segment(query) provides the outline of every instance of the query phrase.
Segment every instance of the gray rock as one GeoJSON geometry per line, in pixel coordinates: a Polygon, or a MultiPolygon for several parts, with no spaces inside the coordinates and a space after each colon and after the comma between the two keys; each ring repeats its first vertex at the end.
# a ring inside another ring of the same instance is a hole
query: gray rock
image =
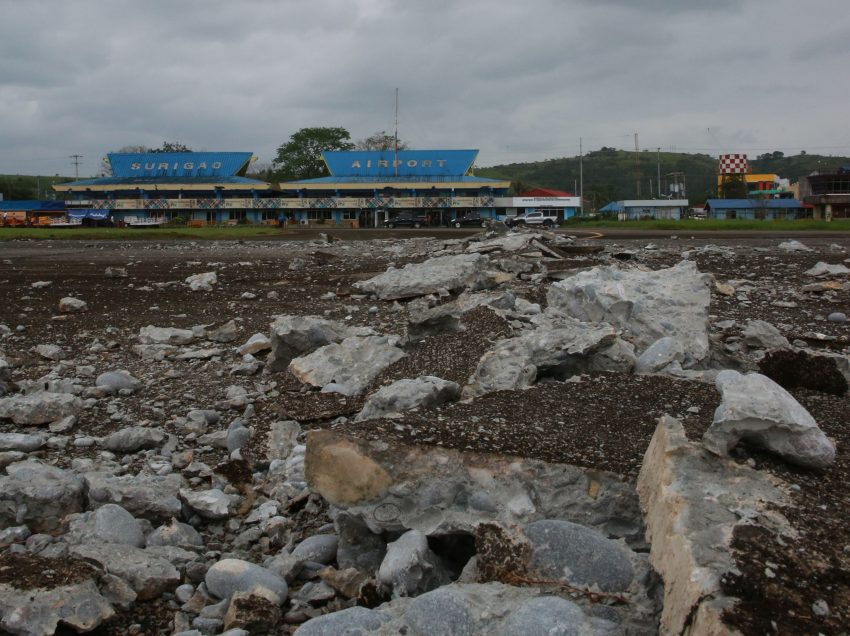
{"type": "Polygon", "coordinates": [[[0,584],[0,627],[12,634],[46,636],[56,633],[60,623],[81,632],[88,632],[93,630],[103,622],[114,616],[114,611],[108,601],[101,595],[95,582],[90,578],[78,583],[59,586],[52,589],[39,589],[35,595],[32,590],[19,590],[7,584],[0,584]]]}
{"type": "Polygon", "coordinates": [[[323,346],[341,341],[347,337],[376,335],[371,328],[349,326],[342,323],[314,316],[283,315],[277,317],[271,325],[271,353],[266,362],[268,371],[284,371],[293,359],[308,354],[323,346]]]}
{"type": "Polygon", "coordinates": [[[160,526],[148,535],[146,542],[146,546],[170,546],[190,549],[204,546],[203,538],[191,525],[180,522],[173,518],[169,524],[160,526]]]}
{"type": "Polygon", "coordinates": [[[802,243],[796,240],[789,240],[779,244],[777,249],[787,252],[810,252],[813,250],[802,243]]]}
{"type": "Polygon", "coordinates": [[[640,355],[660,338],[671,336],[681,345],[683,356],[682,366],[687,368],[704,359],[709,353],[708,330],[708,310],[711,298],[709,276],[699,272],[693,262],[683,261],[673,267],[652,271],[611,267],[599,267],[584,271],[552,285],[547,295],[548,311],[559,311],[583,321],[592,322],[607,322],[622,330],[634,342],[636,354],[640,355]]]}
{"type": "Polygon", "coordinates": [[[6,467],[7,476],[0,476],[0,529],[25,524],[33,531],[50,533],[59,528],[62,519],[67,515],[81,511],[83,507],[83,483],[74,473],[32,460],[28,460],[11,464],[6,467]]]}
{"type": "Polygon", "coordinates": [[[128,277],[128,270],[124,267],[107,267],[104,273],[105,277],[110,278],[124,278],[128,277]]]}
{"type": "Polygon", "coordinates": [[[432,376],[421,376],[415,379],[405,379],[399,380],[387,386],[382,387],[368,398],[362,410],[355,419],[359,421],[386,417],[419,407],[430,408],[458,398],[460,394],[460,387],[457,383],[432,376]]]}
{"type": "Polygon", "coordinates": [[[185,282],[192,291],[212,291],[214,285],[217,284],[217,276],[216,272],[205,272],[189,276],[185,280],[185,282]]]}
{"type": "Polygon", "coordinates": [[[119,430],[105,438],[102,443],[103,447],[110,451],[124,453],[133,453],[142,449],[157,448],[164,442],[167,436],[163,430],[156,428],[152,428],[133,426],[119,430]]]}
{"type": "Polygon", "coordinates": [[[291,420],[277,421],[271,423],[268,436],[267,449],[267,459],[270,461],[287,459],[298,442],[298,437],[302,431],[300,425],[297,421],[291,420]]]}
{"type": "Polygon", "coordinates": [[[802,273],[814,277],[835,276],[850,274],[850,269],[841,264],[830,264],[823,262],[818,262],[816,265],[802,273]]]}
{"type": "Polygon", "coordinates": [[[111,371],[98,375],[94,384],[111,392],[116,392],[123,389],[125,390],[136,391],[141,386],[141,382],[126,371],[111,371]]]}
{"type": "Polygon", "coordinates": [[[249,562],[237,559],[224,559],[214,564],[207,572],[205,582],[208,590],[219,599],[229,599],[236,591],[248,592],[257,587],[264,587],[277,595],[281,602],[286,599],[288,588],[285,580],[273,572],[267,569],[249,562]]]}
{"type": "Polygon", "coordinates": [[[159,597],[163,592],[172,591],[180,582],[180,573],[169,561],[150,552],[128,545],[102,543],[98,544],[84,544],[71,547],[70,552],[83,559],[97,564],[109,573],[128,582],[138,596],[140,601],[159,597]]]}
{"type": "Polygon", "coordinates": [[[331,391],[348,395],[356,395],[362,393],[383,370],[406,355],[397,345],[398,341],[395,337],[379,336],[348,337],[341,342],[327,345],[305,356],[293,359],[288,368],[291,373],[302,382],[331,391]]]}
{"type": "Polygon", "coordinates": [[[46,442],[46,436],[39,434],[7,433],[0,433],[0,451],[19,451],[28,453],[41,448],[46,442]]]}
{"type": "Polygon", "coordinates": [[[109,503],[115,503],[123,507],[135,517],[143,518],[155,523],[180,516],[183,507],[178,497],[179,490],[184,485],[181,475],[171,474],[163,476],[131,475],[117,476],[100,472],[85,473],[84,477],[88,490],[88,508],[94,509],[109,503]]]}
{"type": "Polygon", "coordinates": [[[481,289],[491,286],[486,271],[489,261],[488,257],[480,254],[459,254],[433,258],[421,263],[411,263],[400,269],[391,269],[368,280],[355,283],[354,287],[366,293],[373,294],[383,300],[390,300],[422,296],[444,290],[453,291],[467,289],[481,289]]]}
{"type": "Polygon", "coordinates": [[[4,548],[14,543],[21,543],[27,540],[31,533],[27,526],[13,526],[0,531],[0,549],[4,548]]]}
{"type": "Polygon", "coordinates": [[[234,320],[231,320],[211,330],[206,330],[205,337],[209,340],[221,343],[227,343],[234,342],[238,336],[238,330],[234,320]]]}
{"type": "Polygon", "coordinates": [[[72,542],[97,544],[101,542],[108,543],[123,544],[141,548],[145,546],[145,538],[141,524],[125,509],[115,504],[107,504],[94,511],[87,512],[72,516],[69,523],[69,530],[66,540],[72,542]]]}
{"type": "Polygon", "coordinates": [[[191,330],[166,327],[158,327],[149,325],[140,329],[139,338],[142,345],[153,345],[158,344],[179,346],[189,344],[195,339],[195,335],[191,330]]]}
{"type": "Polygon", "coordinates": [[[79,299],[72,297],[65,297],[59,300],[59,309],[60,313],[75,313],[85,311],[87,310],[87,303],[79,299]]]}
{"type": "Polygon", "coordinates": [[[52,361],[58,361],[66,358],[66,354],[64,350],[57,345],[51,344],[42,344],[35,347],[34,351],[43,358],[52,361]]]}
{"type": "Polygon", "coordinates": [[[380,629],[384,621],[380,612],[362,607],[353,607],[314,618],[304,623],[298,630],[299,636],[361,636],[380,629]]]}
{"type": "Polygon", "coordinates": [[[25,395],[17,395],[0,399],[0,419],[11,419],[15,424],[30,425],[36,425],[47,424],[71,415],[76,415],[82,410],[83,404],[81,400],[73,395],[66,393],[38,392],[25,395]]]}
{"type": "Polygon", "coordinates": [[[413,630],[414,634],[425,636],[474,636],[476,629],[476,623],[463,595],[453,589],[441,588],[422,595],[411,600],[404,612],[404,620],[413,630]]]}
{"type": "Polygon", "coordinates": [[[517,609],[510,614],[504,624],[502,632],[504,636],[522,635],[527,636],[578,636],[586,618],[581,608],[571,601],[557,597],[539,597],[527,600],[517,609]]]}
{"type": "Polygon", "coordinates": [[[618,543],[610,540],[598,531],[568,521],[547,519],[524,525],[523,532],[534,547],[529,567],[532,578],[548,580],[562,580],[571,585],[583,587],[598,586],[603,592],[622,592],[628,588],[633,578],[633,570],[628,551],[618,543]]]}
{"type": "Polygon", "coordinates": [[[386,554],[386,543],[381,535],[371,532],[367,525],[360,518],[345,511],[341,511],[336,515],[335,524],[339,540],[336,559],[340,569],[354,568],[370,575],[377,572],[386,554]]]}
{"type": "Polygon", "coordinates": [[[767,322],[759,320],[753,320],[748,322],[742,333],[744,343],[749,347],[754,348],[786,348],[790,346],[789,342],[779,331],[776,327],[767,322]]]}
{"type": "Polygon", "coordinates": [[[425,535],[415,530],[410,530],[388,545],[385,557],[378,571],[377,580],[392,591],[393,596],[414,596],[434,589],[450,582],[450,574],[435,553],[430,549],[425,535]]]}
{"type": "Polygon", "coordinates": [[[251,433],[250,429],[243,426],[241,426],[227,432],[226,445],[229,452],[242,448],[247,444],[251,437],[251,433]]]}
{"type": "Polygon", "coordinates": [[[241,500],[240,496],[226,494],[218,488],[208,490],[196,491],[181,489],[179,495],[193,511],[203,518],[212,520],[225,519],[234,514],[241,500]]]}
{"type": "Polygon", "coordinates": [[[722,400],[715,412],[713,422],[703,437],[703,443],[708,450],[724,456],[742,440],[758,445],[795,464],[813,468],[825,468],[833,464],[835,457],[835,447],[820,429],[808,411],[780,386],[765,376],[755,373],[744,375],[732,370],[725,370],[717,375],[716,385],[722,396],[722,400]]]}
{"type": "Polygon", "coordinates": [[[250,337],[248,341],[235,350],[241,355],[254,354],[271,349],[271,342],[269,338],[263,334],[257,333],[250,337]]]}
{"type": "Polygon", "coordinates": [[[679,344],[674,338],[668,337],[664,337],[653,343],[637,360],[633,371],[637,374],[657,373],[673,362],[681,360],[682,354],[681,348],[679,344]]]}
{"type": "Polygon", "coordinates": [[[848,319],[846,314],[842,312],[832,312],[827,316],[827,320],[831,322],[840,323],[845,323],[848,319]]]}
{"type": "Polygon", "coordinates": [[[303,562],[310,561],[321,563],[326,565],[332,563],[336,558],[338,543],[338,536],[331,534],[320,534],[306,538],[295,547],[292,551],[292,556],[303,562]]]}

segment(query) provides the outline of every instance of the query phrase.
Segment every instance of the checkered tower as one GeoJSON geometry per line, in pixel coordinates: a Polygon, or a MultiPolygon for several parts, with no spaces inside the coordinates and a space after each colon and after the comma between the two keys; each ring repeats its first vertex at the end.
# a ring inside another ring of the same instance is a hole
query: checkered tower
{"type": "Polygon", "coordinates": [[[718,185],[718,196],[722,197],[726,196],[727,188],[732,188],[732,182],[738,181],[743,182],[745,178],[744,175],[750,172],[747,155],[743,154],[725,154],[719,156],[719,173],[717,187],[718,185]]]}

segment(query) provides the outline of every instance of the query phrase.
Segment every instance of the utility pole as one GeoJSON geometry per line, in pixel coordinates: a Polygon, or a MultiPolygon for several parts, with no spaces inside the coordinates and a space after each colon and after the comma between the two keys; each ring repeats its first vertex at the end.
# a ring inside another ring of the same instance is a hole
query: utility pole
{"type": "Polygon", "coordinates": [[[636,191],[636,195],[639,200],[641,195],[640,180],[639,151],[639,147],[638,134],[636,131],[634,134],[635,148],[635,161],[636,191]]]}
{"type": "Polygon", "coordinates": [[[661,188],[661,181],[660,158],[660,147],[657,147],[657,180],[658,198],[661,198],[662,193],[661,188]]]}
{"type": "Polygon", "coordinates": [[[75,178],[79,180],[79,171],[78,169],[80,161],[79,160],[84,156],[77,154],[73,154],[68,157],[73,159],[73,163],[75,167],[75,178]]]}
{"type": "Polygon", "coordinates": [[[579,215],[583,217],[583,140],[580,136],[580,184],[579,189],[580,207],[580,211],[579,215]]]}
{"type": "Polygon", "coordinates": [[[398,93],[400,89],[396,88],[395,93],[395,122],[394,145],[394,175],[398,177],[398,93]]]}

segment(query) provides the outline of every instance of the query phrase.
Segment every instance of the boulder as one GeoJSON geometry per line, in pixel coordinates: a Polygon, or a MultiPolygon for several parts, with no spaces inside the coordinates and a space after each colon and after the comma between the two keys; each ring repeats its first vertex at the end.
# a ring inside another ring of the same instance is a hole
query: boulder
{"type": "Polygon", "coordinates": [[[139,475],[129,475],[117,476],[102,472],[88,472],[84,477],[88,492],[88,508],[95,509],[106,504],[112,503],[120,505],[135,517],[143,518],[155,523],[168,520],[181,515],[182,507],[178,494],[184,482],[180,475],[172,474],[161,476],[139,475]]]}
{"type": "Polygon", "coordinates": [[[338,536],[331,534],[319,534],[307,538],[300,542],[292,551],[292,556],[297,559],[303,562],[317,562],[323,564],[329,564],[336,560],[338,544],[338,536]]]}
{"type": "Polygon", "coordinates": [[[238,329],[235,320],[230,320],[212,329],[205,329],[204,337],[209,340],[221,343],[230,343],[235,341],[238,336],[238,329]]]}
{"type": "Polygon", "coordinates": [[[249,562],[237,559],[224,559],[211,566],[205,575],[205,582],[208,590],[219,599],[229,599],[237,592],[249,592],[258,587],[267,589],[274,593],[281,603],[286,599],[288,588],[285,580],[273,572],[267,569],[249,562]]]}
{"type": "Polygon", "coordinates": [[[111,605],[101,594],[95,581],[91,578],[86,578],[81,581],[57,586],[49,589],[39,588],[35,594],[33,590],[19,589],[5,583],[0,585],[0,625],[6,633],[31,636],[49,636],[57,632],[60,623],[81,633],[92,631],[102,623],[113,617],[115,613],[111,605]]]}
{"type": "Polygon", "coordinates": [[[69,529],[65,539],[70,542],[96,544],[101,542],[108,543],[124,544],[140,548],[144,547],[146,542],[141,524],[126,510],[120,506],[113,504],[107,504],[95,510],[74,515],[69,519],[69,529]]]}
{"type": "Polygon", "coordinates": [[[545,596],[530,599],[524,602],[515,610],[510,613],[504,624],[503,631],[504,636],[514,634],[526,636],[579,636],[586,619],[585,615],[581,608],[569,600],[553,596],[545,596]]]}
{"type": "Polygon", "coordinates": [[[56,361],[62,360],[67,357],[65,351],[57,345],[53,344],[40,344],[34,348],[35,353],[47,360],[56,361]]]}
{"type": "Polygon", "coordinates": [[[82,544],[70,548],[71,553],[83,559],[96,564],[109,573],[126,581],[136,593],[139,600],[146,600],[159,597],[165,592],[171,591],[179,585],[181,578],[177,569],[167,560],[148,551],[133,546],[108,543],[82,544]]]}
{"type": "Polygon", "coordinates": [[[11,419],[15,424],[26,425],[36,425],[47,424],[72,415],[77,415],[83,408],[83,402],[74,395],[66,393],[36,392],[25,395],[17,395],[0,399],[0,419],[11,419]]]}
{"type": "Polygon", "coordinates": [[[45,435],[41,434],[7,433],[0,433],[0,452],[5,451],[18,451],[28,453],[39,449],[45,444],[47,439],[45,435]]]}
{"type": "Polygon", "coordinates": [[[141,386],[141,382],[126,371],[111,371],[98,375],[95,382],[97,387],[103,388],[110,392],[117,392],[120,390],[136,391],[141,386]]]}
{"type": "Polygon", "coordinates": [[[823,262],[818,262],[815,266],[803,272],[806,275],[815,277],[836,276],[850,274],[850,268],[849,268],[842,264],[830,264],[823,262]]]}
{"type": "Polygon", "coordinates": [[[147,536],[146,543],[147,546],[169,546],[187,549],[200,548],[204,546],[203,538],[191,525],[172,519],[170,523],[157,528],[147,536]]]}
{"type": "Polygon", "coordinates": [[[390,300],[417,297],[446,290],[450,292],[468,289],[482,289],[491,286],[486,273],[489,258],[480,254],[459,254],[436,257],[421,263],[409,263],[401,269],[391,269],[368,280],[355,283],[354,287],[365,293],[373,294],[381,300],[390,300]]]}
{"type": "Polygon", "coordinates": [[[134,453],[140,450],[145,449],[156,448],[162,445],[167,436],[165,432],[158,428],[152,428],[137,426],[133,426],[124,428],[111,434],[103,440],[102,444],[104,448],[111,451],[121,453],[134,453]]]}
{"type": "Polygon", "coordinates": [[[271,341],[264,334],[256,333],[248,339],[249,340],[235,350],[241,355],[252,354],[252,355],[271,348],[271,341]]]}
{"type": "Polygon", "coordinates": [[[79,299],[72,297],[65,297],[59,300],[59,309],[60,313],[73,313],[82,312],[87,310],[87,303],[79,299]]]}
{"type": "Polygon", "coordinates": [[[672,363],[681,360],[682,354],[680,343],[671,337],[664,337],[653,343],[636,361],[634,371],[637,374],[647,374],[659,372],[672,363]]]}
{"type": "Polygon", "coordinates": [[[523,526],[523,532],[533,546],[528,571],[532,578],[539,580],[563,581],[569,585],[587,588],[597,587],[604,592],[624,592],[633,580],[633,570],[628,550],[618,543],[610,540],[598,531],[564,520],[544,519],[523,526]]]}
{"type": "Polygon", "coordinates": [[[421,376],[414,379],[402,379],[382,388],[370,395],[356,419],[360,421],[391,416],[407,410],[421,407],[430,408],[458,398],[460,394],[460,387],[457,383],[432,376],[421,376]]]}
{"type": "Polygon", "coordinates": [[[144,345],[158,344],[179,346],[191,343],[196,338],[192,330],[167,327],[158,327],[149,325],[140,329],[139,336],[140,342],[144,345]]]}
{"type": "Polygon", "coordinates": [[[216,272],[205,272],[198,274],[192,275],[186,278],[185,282],[189,287],[191,291],[212,291],[214,285],[217,284],[217,276],[216,272]]]}
{"type": "Polygon", "coordinates": [[[208,490],[196,491],[181,489],[180,496],[193,511],[203,518],[212,520],[225,519],[234,514],[241,500],[240,496],[226,494],[218,488],[208,490]]]}
{"type": "Polygon", "coordinates": [[[376,335],[370,327],[354,327],[335,321],[315,316],[283,315],[277,317],[271,324],[271,352],[266,362],[268,371],[284,371],[293,359],[302,356],[328,344],[339,342],[348,337],[376,335]]]}
{"type": "Polygon", "coordinates": [[[305,356],[293,359],[288,368],[291,374],[304,383],[346,395],[357,395],[363,392],[384,369],[406,355],[397,345],[396,337],[380,336],[348,337],[339,343],[329,344],[305,356]]]}
{"type": "Polygon", "coordinates": [[[255,588],[250,591],[244,592],[235,592],[232,596],[223,620],[225,629],[243,628],[249,630],[249,633],[264,634],[272,633],[275,627],[282,617],[280,602],[276,595],[263,588],[255,588]]]}
{"type": "Polygon", "coordinates": [[[57,529],[66,515],[79,512],[83,509],[83,483],[74,473],[33,460],[11,463],[6,468],[7,476],[0,475],[0,529],[25,524],[34,532],[50,533],[57,529]]]}
{"type": "Polygon", "coordinates": [[[583,321],[596,323],[607,322],[621,330],[635,345],[635,352],[640,355],[659,339],[668,336],[675,339],[682,348],[682,366],[687,368],[706,358],[709,352],[708,331],[708,310],[710,303],[711,276],[699,272],[695,263],[687,260],[672,267],[651,272],[638,269],[621,269],[615,266],[599,267],[584,271],[552,285],[547,293],[548,311],[558,311],[583,321]]]}
{"type": "Polygon", "coordinates": [[[716,409],[712,424],[703,436],[703,443],[708,450],[724,456],[742,440],[758,445],[792,463],[807,467],[823,469],[832,465],[835,459],[835,447],[820,429],[812,416],[784,389],[766,376],[755,373],[744,375],[732,370],[725,370],[717,375],[716,385],[722,396],[721,404],[716,409]]]}
{"type": "Polygon", "coordinates": [[[415,634],[435,636],[473,636],[476,632],[476,622],[469,605],[464,596],[455,589],[447,588],[440,588],[412,599],[404,611],[404,620],[412,629],[415,634]]]}
{"type": "Polygon", "coordinates": [[[791,345],[776,327],[767,322],[759,320],[750,320],[742,331],[743,341],[746,346],[753,348],[764,348],[768,349],[787,348],[791,345]]]}
{"type": "Polygon", "coordinates": [[[415,596],[450,583],[450,574],[440,558],[430,549],[425,535],[415,530],[409,530],[395,541],[387,545],[387,550],[377,574],[378,581],[392,591],[393,596],[415,596]]]}
{"type": "Polygon", "coordinates": [[[380,629],[386,620],[379,611],[368,609],[364,607],[353,607],[314,618],[303,624],[298,630],[299,636],[333,636],[367,634],[380,629]]]}
{"type": "Polygon", "coordinates": [[[778,249],[787,252],[810,252],[813,250],[802,243],[796,240],[789,240],[783,242],[778,245],[778,249]]]}

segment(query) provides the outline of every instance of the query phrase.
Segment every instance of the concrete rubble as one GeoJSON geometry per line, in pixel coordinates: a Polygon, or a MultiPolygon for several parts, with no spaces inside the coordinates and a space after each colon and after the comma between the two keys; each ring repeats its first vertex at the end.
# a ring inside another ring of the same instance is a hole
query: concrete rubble
{"type": "MultiPolygon", "coordinates": [[[[253,633],[312,634],[733,634],[731,614],[745,602],[723,582],[742,570],[732,542],[741,527],[765,529],[785,543],[799,538],[790,511],[800,488],[771,472],[772,461],[815,479],[841,467],[843,448],[797,389],[845,400],[850,373],[846,336],[845,268],[830,252],[791,241],[760,248],[665,241],[604,245],[545,231],[503,231],[466,237],[370,241],[366,250],[350,241],[304,241],[243,256],[244,245],[150,245],[158,276],[141,276],[135,255],[92,263],[98,283],[137,301],[132,310],[114,310],[95,328],[86,321],[105,299],[37,271],[18,285],[30,304],[43,295],[43,323],[30,309],[0,315],[0,590],[0,628],[16,635],[109,629],[142,634],[132,613],[151,607],[151,633],[234,636],[253,633]],[[635,396],[614,391],[595,407],[612,415],[598,425],[623,443],[604,446],[582,424],[587,411],[566,409],[551,422],[543,406],[531,417],[518,414],[552,387],[593,388],[600,378],[646,388],[643,430],[622,428],[616,410],[635,396]],[[742,266],[714,276],[704,265],[733,262],[745,248],[777,267],[789,259],[795,280],[762,279],[742,266]],[[526,456],[508,444],[490,449],[499,422],[514,430],[516,444],[539,437],[545,452],[526,456]],[[633,471],[599,467],[619,453],[639,456],[633,471]],[[660,403],[651,392],[673,386],[660,403]]],[[[808,606],[823,620],[842,610],[827,596],[808,606]]]]}

